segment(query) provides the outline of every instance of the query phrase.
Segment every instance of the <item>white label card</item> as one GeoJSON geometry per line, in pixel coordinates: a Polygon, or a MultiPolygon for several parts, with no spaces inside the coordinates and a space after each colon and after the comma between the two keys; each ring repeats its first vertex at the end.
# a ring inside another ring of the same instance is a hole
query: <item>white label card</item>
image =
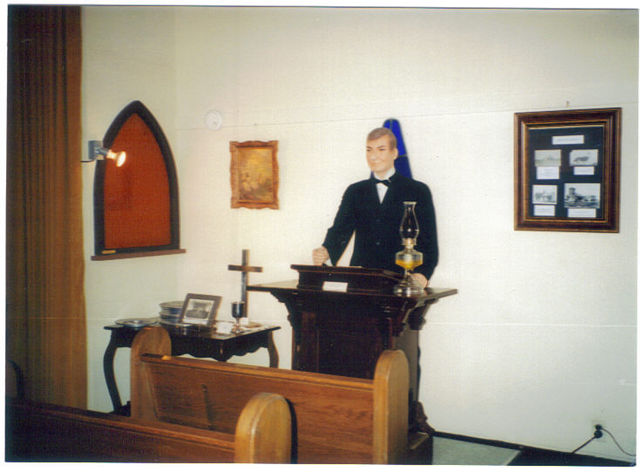
{"type": "Polygon", "coordinates": [[[534,205],[534,216],[551,216],[551,217],[555,216],[555,205],[534,205]]]}
{"type": "Polygon", "coordinates": [[[581,144],[584,144],[584,135],[571,135],[567,136],[552,136],[552,144],[555,145],[581,144]]]}
{"type": "Polygon", "coordinates": [[[595,175],[595,167],[591,166],[575,166],[574,169],[574,175],[583,175],[581,176],[590,175],[595,175]]]}
{"type": "Polygon", "coordinates": [[[596,209],[582,208],[568,208],[568,218],[596,218],[596,209]]]}
{"type": "Polygon", "coordinates": [[[536,167],[536,176],[538,180],[557,180],[560,176],[559,172],[561,167],[552,166],[554,167],[545,166],[536,167]]]}
{"type": "Polygon", "coordinates": [[[347,282],[341,282],[325,281],[323,284],[323,289],[328,291],[345,292],[347,291],[347,282]]]}

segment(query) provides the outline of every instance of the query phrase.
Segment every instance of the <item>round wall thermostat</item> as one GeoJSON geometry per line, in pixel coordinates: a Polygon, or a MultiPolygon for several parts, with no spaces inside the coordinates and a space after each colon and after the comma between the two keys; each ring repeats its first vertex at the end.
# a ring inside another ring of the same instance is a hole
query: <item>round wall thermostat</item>
{"type": "Polygon", "coordinates": [[[217,130],[221,127],[222,123],[222,115],[217,111],[213,110],[209,110],[205,115],[205,119],[204,119],[206,127],[212,130],[217,130]]]}

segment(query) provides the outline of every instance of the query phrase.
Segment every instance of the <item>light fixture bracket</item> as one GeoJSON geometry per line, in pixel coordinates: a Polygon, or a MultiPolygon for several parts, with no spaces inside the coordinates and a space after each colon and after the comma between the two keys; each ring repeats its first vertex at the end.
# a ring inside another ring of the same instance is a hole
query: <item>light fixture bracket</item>
{"type": "Polygon", "coordinates": [[[90,140],[89,143],[88,160],[82,160],[82,162],[92,162],[96,160],[100,160],[109,159],[113,160],[117,167],[121,167],[125,163],[126,159],[126,152],[123,151],[115,152],[109,149],[105,149],[102,145],[101,141],[94,140],[90,140]]]}
{"type": "Polygon", "coordinates": [[[83,159],[82,162],[92,162],[96,160],[100,160],[104,158],[107,152],[102,146],[102,141],[96,140],[90,140],[88,143],[88,159],[86,160],[83,159]]]}

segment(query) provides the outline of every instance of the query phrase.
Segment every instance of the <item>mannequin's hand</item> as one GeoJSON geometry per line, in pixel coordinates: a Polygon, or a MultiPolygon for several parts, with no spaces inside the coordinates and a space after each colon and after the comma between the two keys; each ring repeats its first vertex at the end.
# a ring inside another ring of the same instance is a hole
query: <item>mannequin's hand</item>
{"type": "Polygon", "coordinates": [[[426,288],[427,287],[429,282],[427,278],[422,274],[418,273],[414,273],[410,275],[422,288],[426,288]]]}
{"type": "Polygon", "coordinates": [[[318,248],[317,248],[312,251],[312,256],[313,264],[316,265],[321,265],[326,262],[329,258],[330,257],[328,252],[326,248],[322,246],[318,248]]]}

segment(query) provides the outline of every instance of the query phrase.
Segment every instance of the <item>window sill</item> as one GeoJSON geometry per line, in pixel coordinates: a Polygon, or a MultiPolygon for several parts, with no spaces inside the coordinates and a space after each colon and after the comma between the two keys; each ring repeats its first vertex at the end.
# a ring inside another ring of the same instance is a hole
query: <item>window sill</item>
{"type": "Polygon", "coordinates": [[[170,249],[166,250],[154,250],[150,251],[128,252],[119,253],[103,255],[95,255],[91,257],[91,260],[96,261],[123,259],[141,257],[145,257],[167,255],[186,253],[186,249],[170,249]]]}

